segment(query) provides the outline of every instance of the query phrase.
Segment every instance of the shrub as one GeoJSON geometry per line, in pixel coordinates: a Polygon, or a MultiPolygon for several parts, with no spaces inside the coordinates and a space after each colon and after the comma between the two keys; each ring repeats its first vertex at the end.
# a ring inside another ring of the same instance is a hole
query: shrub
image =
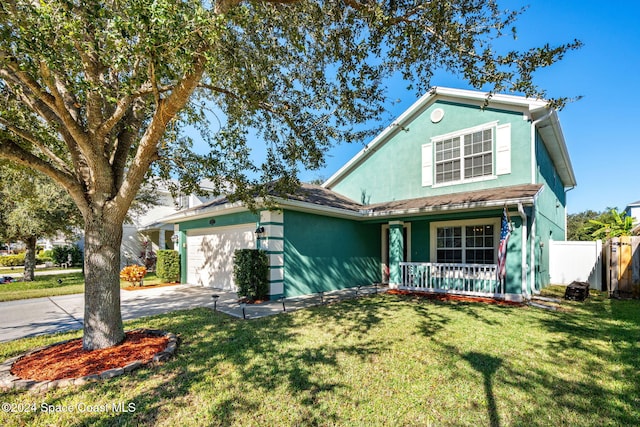
{"type": "Polygon", "coordinates": [[[157,254],[156,273],[157,277],[164,282],[180,282],[180,255],[177,251],[171,250],[159,250],[157,254]]]}
{"type": "Polygon", "coordinates": [[[250,249],[241,249],[234,252],[234,272],[235,282],[238,288],[238,295],[254,300],[259,300],[266,299],[268,295],[268,278],[269,264],[266,252],[260,250],[250,249]]]}
{"type": "Polygon", "coordinates": [[[71,260],[73,265],[81,265],[83,262],[83,256],[82,252],[76,244],[71,246],[57,246],[53,248],[52,253],[53,262],[58,265],[68,263],[69,259],[69,255],[71,255],[71,260]]]}
{"type": "Polygon", "coordinates": [[[22,266],[24,265],[25,255],[26,254],[22,253],[17,255],[12,255],[0,256],[0,266],[9,267],[22,266]]]}
{"type": "Polygon", "coordinates": [[[53,259],[53,250],[49,249],[50,250],[45,250],[41,251],[38,255],[41,257],[49,258],[53,259]]]}
{"type": "Polygon", "coordinates": [[[134,265],[130,265],[123,268],[120,273],[120,278],[128,282],[133,286],[142,286],[142,282],[147,272],[146,267],[142,266],[134,265]]]}

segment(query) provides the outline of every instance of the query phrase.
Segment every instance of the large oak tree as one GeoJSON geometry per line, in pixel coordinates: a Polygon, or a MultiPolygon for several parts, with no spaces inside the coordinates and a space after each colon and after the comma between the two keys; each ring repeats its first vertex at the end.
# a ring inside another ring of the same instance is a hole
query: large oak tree
{"type": "Polygon", "coordinates": [[[393,76],[412,82],[417,94],[429,89],[434,71],[443,70],[458,74],[475,87],[501,92],[513,91],[540,98],[546,94],[532,83],[532,73],[558,60],[580,42],[499,52],[494,40],[510,34],[519,12],[505,12],[492,0],[415,1],[331,0],[198,1],[194,0],[38,1],[3,0],[0,6],[0,157],[42,172],[64,187],[80,209],[85,223],[85,307],[84,348],[93,349],[114,345],[123,339],[118,274],[122,224],[129,207],[150,169],[166,177],[178,177],[185,192],[205,176],[215,181],[221,192],[232,187],[237,198],[247,201],[267,188],[262,183],[276,183],[280,192],[295,184],[298,168],[319,168],[327,148],[335,142],[362,141],[368,134],[361,125],[379,117],[385,106],[385,83],[393,76]],[[202,130],[209,147],[204,155],[192,150],[191,141],[180,132],[186,124],[202,130]],[[256,137],[265,144],[264,164],[254,165],[249,159],[248,136],[256,137]]]}

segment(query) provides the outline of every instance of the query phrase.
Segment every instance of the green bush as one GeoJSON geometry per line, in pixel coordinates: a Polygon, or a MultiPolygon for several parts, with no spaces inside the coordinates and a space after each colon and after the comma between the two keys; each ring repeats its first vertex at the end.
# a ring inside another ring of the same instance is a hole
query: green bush
{"type": "Polygon", "coordinates": [[[50,250],[44,250],[39,252],[38,256],[41,257],[45,258],[49,258],[53,259],[53,250],[49,249],[50,250]]]}
{"type": "Polygon", "coordinates": [[[82,252],[76,244],[71,246],[57,246],[53,248],[52,253],[53,262],[58,265],[63,264],[68,262],[68,257],[70,253],[73,266],[74,265],[81,265],[83,262],[83,256],[82,252]]]}
{"type": "Polygon", "coordinates": [[[263,300],[268,298],[268,282],[269,262],[266,252],[260,250],[250,249],[241,249],[234,252],[234,274],[236,286],[238,287],[238,295],[254,300],[263,300]]]}
{"type": "Polygon", "coordinates": [[[166,282],[180,282],[180,255],[177,251],[171,250],[160,250],[157,252],[156,273],[157,277],[166,282]]]}
{"type": "Polygon", "coordinates": [[[0,266],[7,267],[24,266],[25,256],[24,252],[16,255],[12,255],[0,256],[0,266]]]}
{"type": "Polygon", "coordinates": [[[36,256],[36,263],[39,264],[43,264],[47,262],[53,262],[53,258],[51,257],[41,255],[37,255],[39,256],[36,256]]]}

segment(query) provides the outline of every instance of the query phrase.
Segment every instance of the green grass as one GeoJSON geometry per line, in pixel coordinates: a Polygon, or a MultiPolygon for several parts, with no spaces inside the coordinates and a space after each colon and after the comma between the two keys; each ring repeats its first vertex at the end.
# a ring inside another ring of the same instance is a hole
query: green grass
{"type": "Polygon", "coordinates": [[[58,275],[36,276],[34,281],[30,282],[26,282],[18,281],[4,284],[0,284],[0,301],[7,301],[42,297],[73,294],[84,292],[84,279],[82,273],[66,273],[58,275]],[[58,283],[59,278],[63,283],[58,283]]]}
{"type": "MultiPolygon", "coordinates": [[[[53,390],[39,396],[25,392],[5,392],[2,401],[15,404],[34,403],[38,409],[35,413],[0,413],[0,425],[131,426],[273,425],[294,426],[320,425],[363,426],[399,425],[526,426],[569,425],[573,426],[640,425],[640,302],[596,298],[584,303],[563,303],[564,311],[554,312],[532,308],[500,307],[479,304],[443,303],[403,296],[380,295],[246,322],[204,309],[178,312],[127,323],[127,328],[144,327],[159,328],[177,333],[181,339],[176,356],[164,364],[142,369],[122,377],[77,388],[53,390]],[[135,412],[80,413],[85,406],[135,404],[135,412]],[[72,408],[73,412],[42,413],[41,404],[72,408]]],[[[19,354],[31,348],[80,335],[76,332],[50,337],[25,339],[0,345],[0,360],[19,354]]]]}
{"type": "MultiPolygon", "coordinates": [[[[24,282],[18,281],[6,284],[0,284],[0,302],[5,301],[72,294],[84,292],[84,281],[82,273],[65,273],[65,274],[45,276],[36,276],[36,280],[32,282],[24,282]],[[58,279],[62,279],[62,284],[58,283],[58,279]]],[[[160,279],[156,277],[155,273],[148,273],[144,280],[144,285],[147,286],[163,283],[160,279]]],[[[132,285],[125,281],[121,281],[121,287],[127,287],[132,285]]]]}

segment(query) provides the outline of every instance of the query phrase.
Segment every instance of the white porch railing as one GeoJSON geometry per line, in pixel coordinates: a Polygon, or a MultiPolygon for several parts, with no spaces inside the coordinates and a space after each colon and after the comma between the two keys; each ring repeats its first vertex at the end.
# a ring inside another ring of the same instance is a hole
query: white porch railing
{"type": "Polygon", "coordinates": [[[484,296],[499,297],[504,295],[504,288],[497,276],[497,264],[465,264],[400,262],[402,278],[400,289],[434,292],[441,292],[484,296]]]}

